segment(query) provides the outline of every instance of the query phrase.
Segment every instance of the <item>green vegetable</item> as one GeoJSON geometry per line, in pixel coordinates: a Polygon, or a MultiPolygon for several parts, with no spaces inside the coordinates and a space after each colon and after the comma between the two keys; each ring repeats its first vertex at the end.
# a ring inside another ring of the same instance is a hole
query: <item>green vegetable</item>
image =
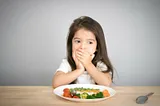
{"type": "Polygon", "coordinates": [[[102,92],[100,92],[96,94],[95,97],[96,98],[103,98],[104,97],[102,92]]]}
{"type": "Polygon", "coordinates": [[[80,95],[81,100],[82,99],[86,99],[88,95],[87,93],[83,93],[81,94],[80,95]]]}
{"type": "Polygon", "coordinates": [[[75,89],[72,88],[70,88],[70,92],[71,92],[75,89]]]}
{"type": "Polygon", "coordinates": [[[78,96],[80,99],[80,94],[79,93],[75,95],[78,96]]]}
{"type": "Polygon", "coordinates": [[[88,94],[87,92],[90,90],[98,90],[100,89],[86,88],[81,87],[78,87],[74,88],[70,88],[70,92],[74,91],[72,90],[76,91],[80,91],[85,92],[81,94],[81,93],[76,94],[76,96],[77,96],[81,99],[93,99],[100,98],[104,98],[103,93],[101,92],[96,93],[98,94],[88,94]]]}
{"type": "Polygon", "coordinates": [[[94,99],[96,98],[92,95],[88,95],[86,99],[94,99]]]}

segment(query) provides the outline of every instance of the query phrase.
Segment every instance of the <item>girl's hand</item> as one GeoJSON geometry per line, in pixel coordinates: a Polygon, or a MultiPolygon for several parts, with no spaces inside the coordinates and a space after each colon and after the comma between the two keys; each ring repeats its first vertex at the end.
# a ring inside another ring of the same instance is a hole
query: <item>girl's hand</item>
{"type": "Polygon", "coordinates": [[[80,49],[76,51],[76,56],[79,61],[84,65],[82,66],[85,66],[91,63],[92,63],[92,59],[94,58],[94,54],[90,54],[90,53],[81,49],[80,49]]]}
{"type": "Polygon", "coordinates": [[[81,62],[77,59],[75,51],[74,53],[73,51],[72,56],[75,62],[77,69],[79,69],[83,71],[85,71],[85,69],[81,62]]]}

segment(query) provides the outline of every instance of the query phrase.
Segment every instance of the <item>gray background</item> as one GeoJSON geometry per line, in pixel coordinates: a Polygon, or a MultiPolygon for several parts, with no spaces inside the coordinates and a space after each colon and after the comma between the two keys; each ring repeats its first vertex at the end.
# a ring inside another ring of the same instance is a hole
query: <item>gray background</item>
{"type": "Polygon", "coordinates": [[[114,77],[114,84],[117,85],[160,85],[160,61],[159,57],[160,51],[160,0],[66,0],[0,0],[0,85],[51,85],[52,78],[55,71],[58,68],[61,61],[66,55],[66,38],[68,31],[68,29],[73,20],[78,17],[84,15],[90,16],[96,20],[102,25],[106,38],[109,56],[113,64],[117,74],[114,77]]]}

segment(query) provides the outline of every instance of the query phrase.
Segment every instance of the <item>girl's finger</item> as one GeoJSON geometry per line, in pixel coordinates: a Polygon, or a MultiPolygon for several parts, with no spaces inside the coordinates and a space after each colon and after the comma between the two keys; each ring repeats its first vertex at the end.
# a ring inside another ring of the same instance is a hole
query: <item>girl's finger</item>
{"type": "Polygon", "coordinates": [[[82,56],[83,54],[84,53],[78,51],[76,52],[77,54],[82,56]]]}
{"type": "Polygon", "coordinates": [[[77,53],[76,57],[77,55],[77,59],[82,59],[84,57],[82,56],[81,55],[77,53]]]}

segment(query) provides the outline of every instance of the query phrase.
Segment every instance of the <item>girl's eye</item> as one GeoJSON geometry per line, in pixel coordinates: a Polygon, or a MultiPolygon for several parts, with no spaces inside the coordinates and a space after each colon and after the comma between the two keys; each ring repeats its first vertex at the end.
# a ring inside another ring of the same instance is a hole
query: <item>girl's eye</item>
{"type": "Polygon", "coordinates": [[[80,43],[80,40],[75,40],[75,43],[80,43]]]}
{"type": "Polygon", "coordinates": [[[92,44],[94,43],[90,41],[87,43],[92,44]]]}

